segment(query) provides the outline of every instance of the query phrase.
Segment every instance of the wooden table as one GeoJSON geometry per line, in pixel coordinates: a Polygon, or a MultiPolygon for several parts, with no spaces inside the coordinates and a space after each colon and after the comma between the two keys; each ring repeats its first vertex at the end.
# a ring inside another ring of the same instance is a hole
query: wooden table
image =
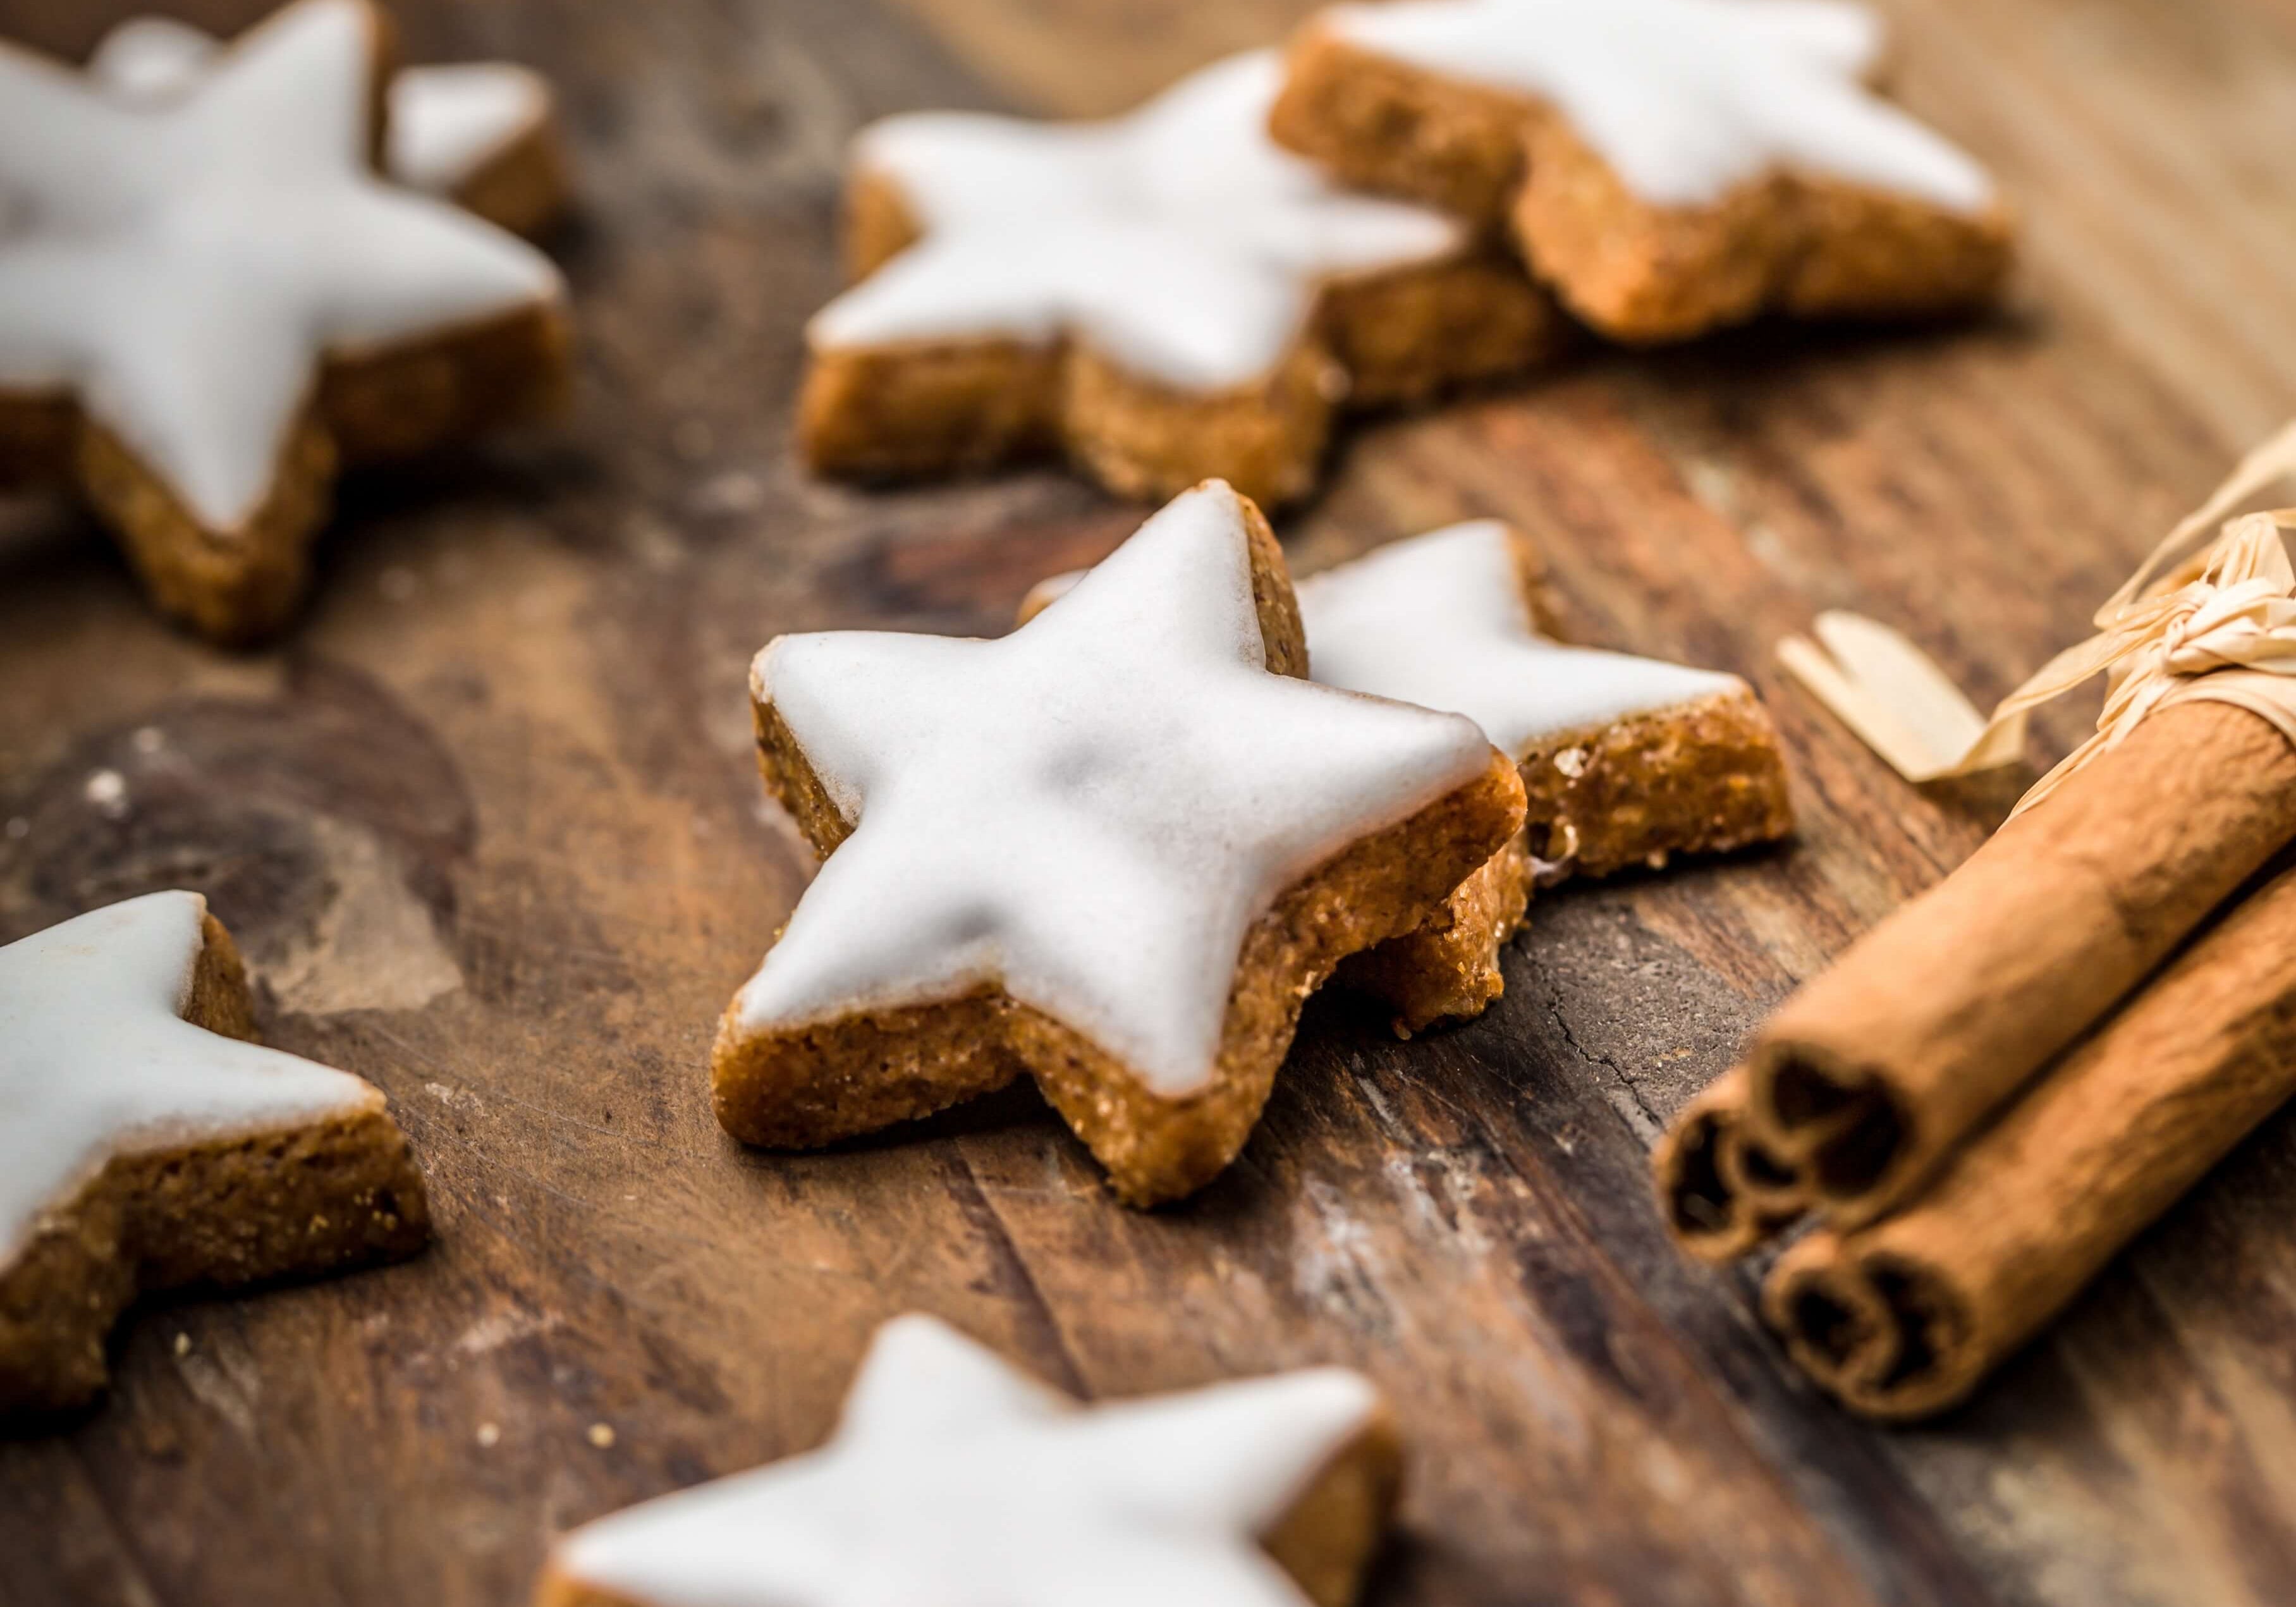
{"type": "MultiPolygon", "coordinates": [[[[554,1532],[634,1500],[814,1444],[873,1325],[911,1308],[939,1312],[1071,1390],[1118,1396],[1331,1359],[1366,1368],[1399,1403],[1414,1449],[1407,1515],[1373,1603],[2287,1603],[2296,1588],[2296,1123],[2273,1122],[1959,1415],[1917,1433],[1859,1427],[1797,1382],[1751,1314],[1751,1283],[1677,1261],[1648,1201],[1647,1145],[1771,1003],[1981,840],[2026,778],[1919,793],[1901,784],[1777,674],[1770,646],[1823,606],[1850,605],[1906,627],[1981,698],[1998,694],[2066,641],[2154,538],[2296,399],[2296,0],[1896,0],[1906,98],[1998,167],[2025,211],[2029,262],[2013,309],[1984,327],[1918,335],[1767,329],[1654,357],[1596,356],[1533,386],[1355,431],[1325,495],[1283,531],[1301,570],[1453,518],[1505,515],[1546,545],[1582,640],[1736,668],[1761,684],[1790,743],[1803,831],[1791,849],[1543,899],[1487,1021],[1405,1047],[1343,1003],[1319,1000],[1260,1130],[1233,1172],[1187,1207],[1145,1217],[1112,1205],[1077,1144],[1030,1095],[808,1158],[744,1152],[711,1119],[703,1065],[715,1019],[803,885],[808,861],[752,773],[742,669],[772,632],[844,625],[996,633],[1030,579],[1100,555],[1141,516],[1056,471],[879,496],[809,482],[786,450],[802,320],[833,289],[832,210],[842,143],[868,117],[927,104],[1112,111],[1221,50],[1278,37],[1300,0],[433,0],[405,8],[410,56],[524,58],[563,86],[581,167],[583,213],[559,240],[586,335],[579,406],[567,426],[348,488],[308,620],[275,652],[225,657],[155,624],[92,526],[45,504],[0,517],[0,939],[149,888],[204,888],[258,964],[271,1038],[383,1085],[430,1178],[439,1242],[407,1266],[253,1298],[145,1310],[125,1329],[111,1398],[70,1431],[0,1448],[0,1603],[516,1603],[554,1532]],[[108,767],[127,782],[125,815],[94,807],[86,783],[108,767]]],[[[0,29],[80,52],[126,0],[5,0],[0,29]]],[[[2040,746],[2068,746],[2095,705],[2045,717],[2040,746]]],[[[234,28],[264,0],[217,0],[201,20],[234,28]]]]}

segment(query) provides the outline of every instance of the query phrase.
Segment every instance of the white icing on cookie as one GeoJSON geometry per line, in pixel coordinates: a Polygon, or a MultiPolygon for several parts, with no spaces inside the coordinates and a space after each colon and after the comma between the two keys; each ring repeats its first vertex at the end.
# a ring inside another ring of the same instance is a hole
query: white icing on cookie
{"type": "Polygon", "coordinates": [[[857,144],[857,170],[891,182],[926,234],[922,241],[818,313],[808,332],[816,350],[927,340],[1007,339],[1042,344],[1072,332],[1133,371],[1186,390],[1216,390],[1249,383],[1270,373],[1302,332],[1322,282],[1436,259],[1464,246],[1462,228],[1434,211],[1338,190],[1309,164],[1275,146],[1264,129],[1282,75],[1274,53],[1251,53],[1204,68],[1130,115],[1101,124],[1048,125],[977,114],[917,114],[890,118],[866,129],[857,144]]]}
{"type": "Polygon", "coordinates": [[[197,28],[170,17],[147,16],[129,19],[114,27],[100,42],[86,64],[88,76],[116,94],[152,102],[178,95],[197,82],[223,48],[216,37],[197,28]]]}
{"type": "Polygon", "coordinates": [[[368,167],[373,13],[358,0],[299,0],[239,40],[180,94],[137,101],[20,53],[0,51],[0,189],[24,198],[30,222],[0,239],[0,389],[73,393],[215,531],[239,528],[265,501],[283,443],[323,360],[426,339],[554,299],[563,292],[556,269],[533,248],[449,205],[381,184],[368,167]]]}
{"type": "Polygon", "coordinates": [[[855,1607],[860,1603],[930,1603],[947,1607],[1304,1607],[1305,1597],[1257,1543],[1379,1410],[1376,1391],[1358,1373],[1330,1367],[1079,1409],[936,1319],[912,1315],[882,1327],[855,1382],[838,1432],[819,1450],[644,1504],[575,1530],[557,1546],[553,1570],[569,1580],[654,1607],[855,1607]]]}
{"type": "MultiPolygon", "coordinates": [[[[502,154],[544,126],[552,113],[553,97],[546,81],[521,65],[487,62],[413,68],[398,72],[390,87],[385,168],[395,181],[433,194],[448,195],[502,154]]],[[[178,95],[196,82],[222,49],[211,35],[170,18],[142,17],[122,22],[105,37],[89,60],[88,73],[117,93],[149,100],[178,95]]]]}
{"type": "MultiPolygon", "coordinates": [[[[1314,681],[1335,687],[1468,716],[1500,748],[1517,758],[1545,741],[1745,688],[1738,676],[1604,651],[1569,646],[1539,634],[1523,592],[1506,525],[1479,520],[1388,544],[1356,561],[1295,582],[1314,681]]],[[[1029,589],[1021,612],[1029,618],[1072,589],[1088,570],[1050,576],[1029,589]]]]}
{"type": "Polygon", "coordinates": [[[1098,1043],[1166,1098],[1194,1093],[1210,1079],[1243,935],[1279,893],[1355,840],[1398,823],[1484,770],[1490,750],[1468,720],[1350,696],[1268,672],[1251,595],[1247,530],[1237,495],[1218,481],[1177,498],[1054,607],[996,642],[861,632],[780,637],[757,658],[752,690],[776,709],[855,832],[828,857],[765,963],[735,1001],[742,1029],[789,1029],[860,1010],[948,1000],[991,982],[1098,1043]]]}
{"type": "Polygon", "coordinates": [[[1714,203],[1735,187],[1778,168],[1860,184],[1965,213],[1983,210],[1994,201],[1994,184],[1973,159],[1864,85],[1884,44],[1881,25],[1862,7],[1830,0],[1396,0],[1395,4],[1341,5],[1321,13],[1321,22],[1357,46],[1456,79],[1531,96],[1556,107],[1638,195],[1659,206],[1714,203]]]}
{"type": "Polygon", "coordinates": [[[1744,688],[1736,676],[1556,643],[1538,634],[1523,593],[1507,526],[1480,520],[1389,544],[1354,562],[1296,583],[1314,678],[1330,685],[1464,714],[1478,724],[1496,745],[1518,758],[1544,741],[1744,688]]]}
{"type": "Polygon", "coordinates": [[[408,69],[397,76],[390,89],[386,164],[392,176],[406,184],[441,195],[449,194],[516,143],[536,133],[551,117],[552,95],[546,82],[526,68],[508,63],[478,62],[408,69]]]}
{"type": "Polygon", "coordinates": [[[182,1019],[202,943],[203,898],[181,891],[150,895],[103,908],[0,948],[0,1267],[14,1258],[42,1211],[66,1203],[108,1160],[291,1127],[381,1107],[382,1095],[358,1077],[192,1026],[182,1019]]]}

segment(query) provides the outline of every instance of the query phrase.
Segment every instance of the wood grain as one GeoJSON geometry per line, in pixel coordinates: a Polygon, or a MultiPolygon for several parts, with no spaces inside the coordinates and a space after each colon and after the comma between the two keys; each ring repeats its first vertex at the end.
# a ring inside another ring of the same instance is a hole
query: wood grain
{"type": "MultiPolygon", "coordinates": [[[[713,1021],[799,892],[807,858],[754,780],[742,671],[775,630],[856,625],[993,633],[1032,579],[1104,553],[1139,517],[1055,472],[882,496],[808,482],[785,447],[804,318],[834,284],[832,206],[842,142],[867,117],[922,104],[1111,111],[1218,51],[1278,36],[1293,0],[408,0],[403,39],[414,59],[510,53],[551,72],[567,94],[583,208],[557,240],[584,326],[582,396],[567,426],[348,487],[310,619],[280,651],[224,658],[157,626],[86,521],[45,504],[0,512],[0,939],[149,887],[204,887],[264,980],[269,1037],[383,1085],[427,1168],[441,1238],[410,1265],[250,1299],[147,1310],[125,1331],[113,1398],[65,1431],[0,1447],[0,1604],[521,1602],[552,1533],[629,1501],[808,1446],[824,1431],[869,1328],[904,1308],[943,1314],[1070,1390],[1115,1396],[1324,1359],[1365,1366],[1399,1405],[1414,1464],[1404,1529],[1371,1594],[1376,1606],[1569,1603],[1914,1607],[2284,1603],[2296,1594],[2296,1123],[2272,1122],[1959,1414],[1916,1434],[1857,1427],[1796,1381],[1751,1316],[1750,1282],[1679,1261],[1649,1200],[1646,1145],[1786,989],[1982,840],[2023,779],[1911,792],[1775,672],[1769,645],[1822,606],[1855,606],[1906,627],[1982,698],[2007,689],[2054,649],[2249,439],[2296,407],[2296,290],[2282,248],[2296,218],[2296,6],[2288,0],[1898,0],[1906,96],[1996,163],[2026,212],[2031,260],[2012,311],[1980,328],[1922,334],[1766,328],[1663,356],[1594,356],[1542,384],[1355,430],[1327,494],[1282,531],[1302,570],[1454,517],[1507,516],[1542,542],[1580,638],[1738,669],[1771,698],[1792,758],[1804,832],[1791,849],[1542,899],[1488,1020],[1405,1046],[1344,1001],[1321,1000],[1242,1162],[1192,1206],[1146,1217],[1114,1206],[1062,1126],[1025,1094],[810,1158],[745,1153],[709,1118],[704,1063],[713,1021]],[[120,773],[127,812],[94,808],[87,779],[120,773]]],[[[0,31],[84,51],[126,0],[4,0],[0,31]]],[[[2038,749],[2062,750],[2086,716],[2045,717],[2038,749]]],[[[262,0],[215,0],[198,19],[234,27],[262,0]]]]}

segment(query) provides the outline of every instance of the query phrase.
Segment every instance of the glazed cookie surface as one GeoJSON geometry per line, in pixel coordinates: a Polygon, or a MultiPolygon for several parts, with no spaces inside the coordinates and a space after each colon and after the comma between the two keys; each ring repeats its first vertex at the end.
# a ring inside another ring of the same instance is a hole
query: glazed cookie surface
{"type": "MultiPolygon", "coordinates": [[[[1468,716],[1519,766],[1529,801],[1524,829],[1457,888],[1421,928],[1342,962],[1340,980],[1391,1004],[1401,1032],[1478,1014],[1504,992],[1499,949],[1521,924],[1535,886],[1635,866],[1660,867],[1672,854],[1726,851],[1788,835],[1793,824],[1782,755],[1767,710],[1739,676],[1566,644],[1551,635],[1541,602],[1542,567],[1533,545],[1499,521],[1476,521],[1390,543],[1355,561],[1298,581],[1296,589],[1313,679],[1324,685],[1468,716]]],[[[1081,572],[1054,577],[1033,589],[1021,609],[1025,621],[1074,586],[1081,572]]]]}
{"type": "MultiPolygon", "coordinates": [[[[556,218],[568,202],[567,179],[556,127],[555,97],[547,81],[526,68],[509,62],[472,62],[406,68],[394,74],[389,86],[384,170],[398,184],[450,200],[506,229],[534,234],[556,218]]],[[[152,100],[180,94],[195,86],[223,49],[218,41],[197,28],[170,18],[150,16],[126,20],[108,33],[88,60],[88,74],[119,94],[152,100]]]]}
{"type": "Polygon", "coordinates": [[[855,632],[778,638],[755,661],[752,691],[765,778],[826,859],[766,961],[728,1008],[713,1059],[719,1120],[750,1144],[809,1147],[927,1113],[1029,1072],[1130,1201],[1148,1204],[1191,1193],[1228,1164],[1250,1132],[1291,1041],[1302,1000],[1346,954],[1413,928],[1520,825],[1521,781],[1470,721],[1309,685],[1282,555],[1250,502],[1217,482],[1179,497],[1040,617],[997,642],[855,632]]]}
{"type": "Polygon", "coordinates": [[[2012,258],[2012,225],[1990,176],[1965,153],[1872,90],[1886,40],[1879,21],[1861,5],[1823,0],[1399,0],[1390,4],[1332,6],[1313,17],[1295,41],[1271,124],[1276,137],[1352,183],[1424,201],[1488,226],[1507,225],[1533,272],[1600,332],[1628,341],[1675,340],[1772,309],[1800,315],[1928,315],[1982,304],[2000,289],[2012,258]]]}
{"type": "Polygon", "coordinates": [[[181,94],[141,99],[20,52],[0,49],[0,184],[26,198],[25,223],[0,237],[0,471],[76,481],[115,532],[160,608],[218,642],[244,642],[278,628],[299,600],[340,463],[404,455],[554,402],[569,369],[562,285],[551,262],[520,240],[445,202],[383,183],[373,170],[382,24],[365,0],[298,0],[222,53],[181,94]]]}
{"type": "Polygon", "coordinates": [[[197,894],[168,891],[111,906],[0,948],[0,1418],[78,1406],[105,1382],[104,1337],[136,1291],[238,1284],[407,1256],[429,1239],[424,1186],[380,1091],[359,1078],[255,1045],[245,977],[229,937],[197,894]]]}
{"type": "Polygon", "coordinates": [[[866,476],[947,473],[1062,448],[1112,489],[1132,496],[1168,496],[1213,476],[1270,504],[1301,495],[1313,484],[1335,406],[1414,400],[1450,384],[1526,368],[1557,348],[1563,326],[1542,292],[1456,222],[1428,209],[1341,190],[1268,138],[1264,126],[1282,71],[1274,53],[1252,53],[1206,67],[1128,116],[1100,124],[1046,124],[964,112],[901,115],[872,126],[856,141],[848,199],[849,265],[859,282],[814,317],[800,430],[807,457],[823,471],[866,476]]]}
{"type": "Polygon", "coordinates": [[[1080,1407],[935,1319],[910,1315],[877,1332],[830,1441],[811,1453],[654,1500],[578,1529],[557,1543],[537,1595],[537,1607],[849,1607],[856,1603],[937,1603],[950,1607],[1070,1607],[1081,1603],[1162,1607],[1348,1607],[1400,1488],[1400,1445],[1375,1389],[1357,1373],[1324,1367],[1156,1398],[1080,1407]]]}

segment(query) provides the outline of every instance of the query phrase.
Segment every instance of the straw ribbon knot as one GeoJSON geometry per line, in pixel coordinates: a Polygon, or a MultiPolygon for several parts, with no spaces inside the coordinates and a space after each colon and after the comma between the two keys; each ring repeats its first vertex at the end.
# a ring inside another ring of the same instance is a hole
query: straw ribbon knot
{"type": "Polygon", "coordinates": [[[2296,510],[2247,514],[2225,523],[2211,541],[2209,533],[2232,509],[2275,480],[2296,475],[2296,423],[2253,451],[2202,507],[2180,523],[2095,618],[2097,635],[2056,656],[1981,722],[1923,654],[1884,627],[1849,615],[1821,616],[1816,628],[1830,654],[1796,639],[1780,647],[1788,668],[1911,780],[1924,781],[2013,763],[2023,750],[2029,713],[2103,673],[2109,691],[2096,732],[2027,792],[2013,813],[2030,808],[2165,706],[2195,698],[2233,702],[2271,722],[2296,742],[2296,572],[2282,532],[2296,529],[2296,510]]]}
{"type": "MultiPolygon", "coordinates": [[[[2296,678],[2296,577],[2280,532],[2296,525],[2296,512],[2251,514],[2230,522],[2203,557],[2200,574],[2172,590],[2144,597],[2126,587],[2099,611],[2099,635],[2060,655],[1998,707],[1987,730],[2012,735],[2020,748],[2027,713],[2103,672],[2108,676],[2108,695],[2095,734],[2020,799],[2017,814],[2042,801],[2068,778],[2128,736],[2139,724],[2168,703],[2194,693],[2197,681],[2222,671],[2243,669],[2296,678]]],[[[2296,720],[2296,680],[2282,696],[2296,720]]]]}

